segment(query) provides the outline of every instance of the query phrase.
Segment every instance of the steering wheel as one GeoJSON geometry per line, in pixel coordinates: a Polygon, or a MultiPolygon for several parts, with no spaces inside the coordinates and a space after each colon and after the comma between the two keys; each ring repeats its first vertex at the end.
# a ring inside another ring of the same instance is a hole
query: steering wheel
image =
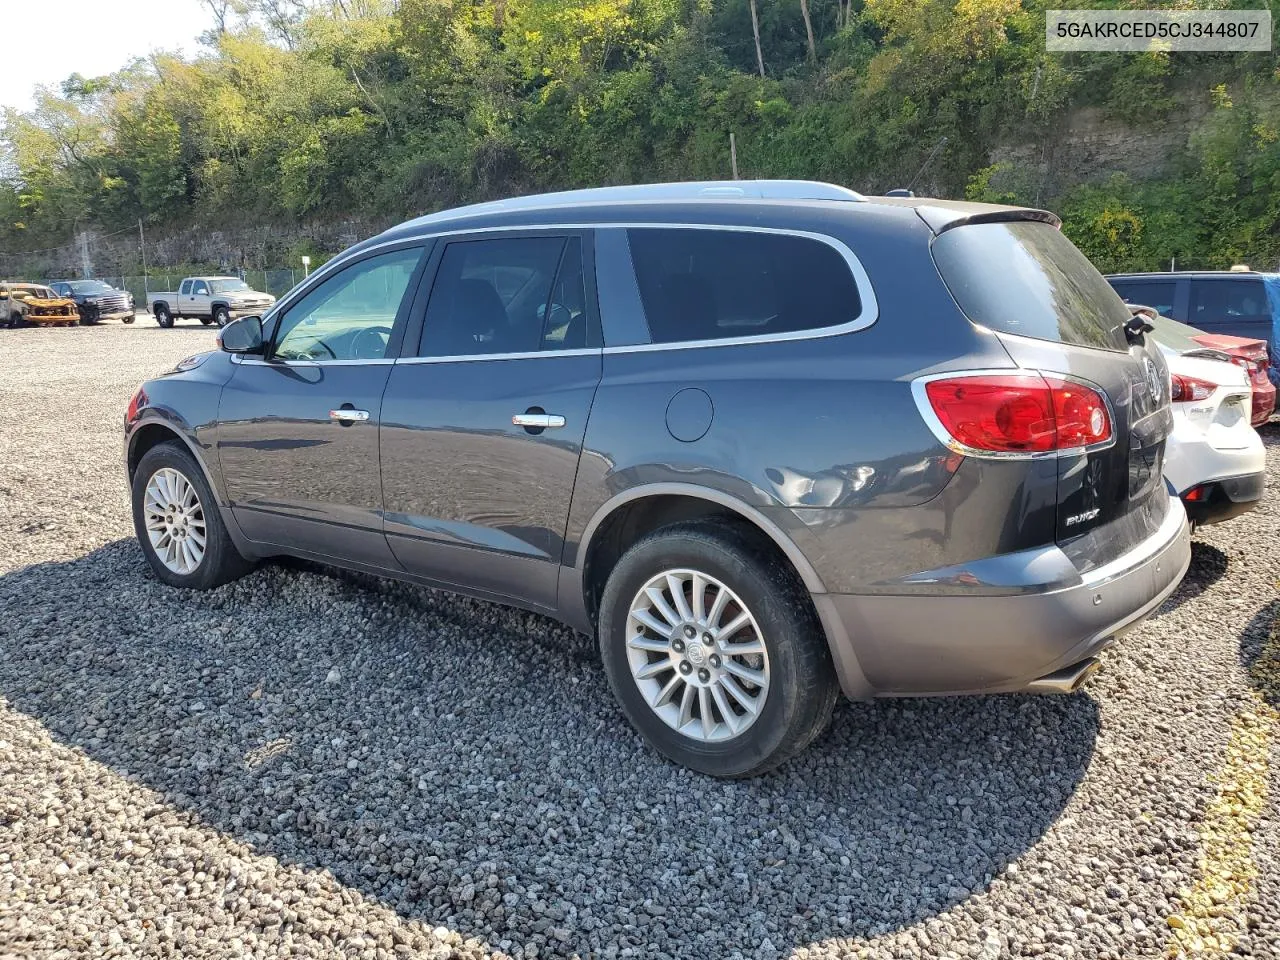
{"type": "Polygon", "coordinates": [[[375,326],[365,328],[356,333],[352,341],[352,359],[383,359],[392,331],[390,327],[384,326],[375,326]]]}

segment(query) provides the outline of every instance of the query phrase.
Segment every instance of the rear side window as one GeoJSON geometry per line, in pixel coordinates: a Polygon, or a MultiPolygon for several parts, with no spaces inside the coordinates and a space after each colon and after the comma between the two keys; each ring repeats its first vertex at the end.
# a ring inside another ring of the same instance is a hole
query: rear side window
{"type": "Polygon", "coordinates": [[[1164,316],[1172,316],[1175,295],[1175,282],[1171,280],[1165,281],[1112,280],[1111,284],[1116,291],[1127,303],[1152,307],[1164,316]]]}
{"type": "Polygon", "coordinates": [[[1270,310],[1264,285],[1261,279],[1251,278],[1233,279],[1193,280],[1191,284],[1188,323],[1193,326],[1200,327],[1237,321],[1270,321],[1270,310]]]}
{"type": "Polygon", "coordinates": [[[999,332],[1076,345],[1122,350],[1128,349],[1123,327],[1131,315],[1117,294],[1083,254],[1054,226],[1039,222],[1017,221],[966,225],[946,231],[933,242],[933,254],[938,270],[961,309],[973,322],[999,332]]]}
{"type": "Polygon", "coordinates": [[[863,310],[857,286],[845,257],[830,245],[815,239],[784,234],[716,229],[634,228],[627,232],[640,295],[653,343],[673,343],[792,333],[842,325],[856,320],[863,310]]]}

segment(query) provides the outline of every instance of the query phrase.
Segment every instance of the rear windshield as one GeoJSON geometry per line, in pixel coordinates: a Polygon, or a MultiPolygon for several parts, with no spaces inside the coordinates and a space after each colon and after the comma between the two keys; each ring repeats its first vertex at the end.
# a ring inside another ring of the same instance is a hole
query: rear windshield
{"type": "Polygon", "coordinates": [[[1086,257],[1054,226],[1040,222],[1017,221],[966,225],[944,232],[933,243],[933,256],[940,273],[959,306],[972,321],[995,331],[1083,346],[1127,350],[1124,326],[1132,314],[1086,257]]]}

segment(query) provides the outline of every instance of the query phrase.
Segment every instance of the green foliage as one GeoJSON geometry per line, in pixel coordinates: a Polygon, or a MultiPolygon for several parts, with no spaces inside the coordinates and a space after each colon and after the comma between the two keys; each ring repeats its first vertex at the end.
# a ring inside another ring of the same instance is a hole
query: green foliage
{"type": "Polygon", "coordinates": [[[729,133],[735,133],[742,176],[821,178],[873,192],[908,184],[938,147],[916,184],[917,192],[995,202],[1044,204],[1062,212],[1067,233],[1107,270],[1206,265],[1280,256],[1280,88],[1270,55],[1045,54],[1041,3],[1013,0],[808,0],[818,58],[810,60],[800,0],[755,0],[766,76],[758,76],[750,0],[246,0],[229,5],[231,19],[193,59],[159,55],[106,77],[71,76],[56,90],[43,90],[29,112],[5,114],[0,132],[0,249],[26,250],[65,242],[76,227],[281,222],[360,215],[390,219],[464,202],[545,189],[730,175],[729,133]],[[1048,175],[1041,166],[1071,109],[1093,107],[1109,120],[1148,130],[1193,115],[1192,134],[1174,145],[1172,175],[1161,180],[1048,175]]]}

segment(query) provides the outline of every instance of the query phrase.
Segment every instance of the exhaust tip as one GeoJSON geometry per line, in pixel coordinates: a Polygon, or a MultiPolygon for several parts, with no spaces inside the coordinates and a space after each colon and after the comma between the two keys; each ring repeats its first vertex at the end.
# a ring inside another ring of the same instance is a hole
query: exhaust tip
{"type": "Polygon", "coordinates": [[[1096,657],[1090,657],[1033,681],[1027,685],[1026,692],[1040,694],[1070,694],[1076,692],[1102,665],[1096,657]]]}

